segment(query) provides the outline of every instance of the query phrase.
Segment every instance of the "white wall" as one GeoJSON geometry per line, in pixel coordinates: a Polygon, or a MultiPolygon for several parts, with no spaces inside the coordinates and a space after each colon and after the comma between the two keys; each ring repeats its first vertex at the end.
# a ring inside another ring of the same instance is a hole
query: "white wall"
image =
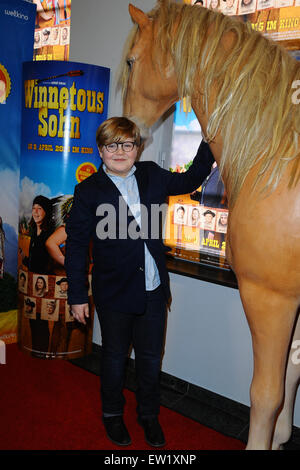
{"type": "Polygon", "coordinates": [[[171,274],[172,304],[169,312],[165,353],[163,364],[163,370],[175,376],[245,404],[249,402],[249,388],[252,372],[252,353],[250,332],[243,312],[239,295],[237,290],[190,278],[175,274],[171,274]]]}
{"type": "MultiPolygon", "coordinates": [[[[128,7],[129,1],[123,0],[72,0],[72,18],[71,33],[70,60],[104,66],[111,69],[111,74],[109,104],[109,117],[114,116],[122,115],[122,106],[120,93],[116,91],[117,73],[125,41],[130,30],[133,24],[128,11],[128,7]]],[[[152,135],[142,156],[142,160],[153,160],[160,163],[165,153],[169,154],[170,144],[170,133],[164,132],[164,127],[160,125],[161,121],[152,128],[152,135]]],[[[151,10],[156,2],[152,0],[137,0],[132,2],[136,6],[146,11],[151,10]]],[[[167,120],[165,126],[172,127],[172,117],[167,120]]]]}
{"type": "MultiPolygon", "coordinates": [[[[200,281],[171,273],[171,287],[173,299],[171,310],[168,317],[168,323],[165,356],[163,362],[163,371],[249,406],[249,389],[252,373],[252,352],[250,335],[237,290],[200,281]]],[[[109,67],[112,71],[109,104],[109,116],[122,114],[121,97],[115,94],[114,88],[116,73],[122,53],[123,45],[132,24],[128,11],[128,0],[72,0],[72,15],[70,60],[109,67]]],[[[172,117],[162,124],[156,125],[153,134],[153,141],[144,153],[142,159],[151,159],[161,164],[161,157],[164,153],[168,156],[170,148],[170,133],[172,117]]],[[[155,0],[133,0],[134,5],[148,12],[155,4],[155,0]]],[[[101,345],[101,334],[97,317],[95,320],[93,342],[101,345]]],[[[295,415],[295,425],[300,427],[300,399],[298,394],[295,415]]]]}

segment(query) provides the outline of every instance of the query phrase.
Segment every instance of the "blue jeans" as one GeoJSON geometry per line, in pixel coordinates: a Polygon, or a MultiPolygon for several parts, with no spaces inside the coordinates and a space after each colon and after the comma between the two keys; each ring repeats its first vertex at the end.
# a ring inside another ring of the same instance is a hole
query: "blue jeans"
{"type": "Polygon", "coordinates": [[[123,394],[125,372],[129,349],[132,343],[135,353],[135,365],[137,380],[137,389],[136,393],[138,414],[140,417],[158,415],[160,404],[160,371],[165,332],[166,314],[166,302],[161,287],[147,293],[147,306],[145,311],[140,314],[127,314],[106,310],[102,310],[96,306],[100,322],[102,338],[102,358],[100,379],[101,385],[102,410],[104,415],[122,415],[125,401],[123,394]]]}

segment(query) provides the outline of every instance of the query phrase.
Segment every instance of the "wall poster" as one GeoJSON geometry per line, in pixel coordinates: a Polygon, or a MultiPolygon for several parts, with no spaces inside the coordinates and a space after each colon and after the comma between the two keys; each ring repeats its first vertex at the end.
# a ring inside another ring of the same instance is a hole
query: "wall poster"
{"type": "Polygon", "coordinates": [[[270,39],[281,42],[283,46],[290,50],[298,50],[300,38],[300,0],[184,0],[184,3],[190,4],[194,4],[219,11],[226,15],[238,17],[243,21],[249,21],[253,29],[259,31],[270,39]]]}
{"type": "MultiPolygon", "coordinates": [[[[93,311],[93,301],[90,295],[91,314],[87,327],[73,320],[67,301],[68,282],[64,268],[65,223],[72,205],[74,186],[97,170],[100,164],[100,160],[95,138],[97,128],[107,116],[110,69],[102,67],[72,62],[56,61],[33,61],[24,64],[23,75],[24,83],[21,146],[19,234],[18,280],[19,284],[19,343],[22,349],[34,356],[42,358],[75,358],[90,352],[92,341],[93,311]]],[[[87,282],[90,282],[92,260],[87,260],[87,282]]]]}
{"type": "Polygon", "coordinates": [[[34,42],[34,53],[33,60],[60,60],[64,61],[69,60],[70,34],[71,20],[71,0],[31,0],[36,4],[37,8],[35,29],[34,42]]]}

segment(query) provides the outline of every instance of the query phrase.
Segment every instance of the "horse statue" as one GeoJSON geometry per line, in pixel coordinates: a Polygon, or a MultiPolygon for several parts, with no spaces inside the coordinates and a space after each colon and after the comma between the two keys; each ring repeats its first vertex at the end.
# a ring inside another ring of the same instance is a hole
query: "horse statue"
{"type": "Polygon", "coordinates": [[[300,84],[300,64],[278,45],[269,40],[242,21],[199,6],[175,3],[170,0],[159,0],[154,9],[147,14],[130,4],[129,11],[134,24],[126,44],[120,77],[124,101],[124,115],[132,119],[143,129],[149,128],[177,101],[184,98],[190,103],[202,128],[204,138],[209,144],[219,168],[226,190],[230,212],[226,246],[226,257],[236,275],[241,299],[252,336],[254,366],[250,392],[251,403],[249,433],[246,449],[279,449],[291,437],[293,408],[300,372],[300,365],[291,346],[299,344],[300,334],[299,306],[300,302],[300,191],[299,174],[300,152],[299,148],[300,114],[297,95],[300,84]]]}

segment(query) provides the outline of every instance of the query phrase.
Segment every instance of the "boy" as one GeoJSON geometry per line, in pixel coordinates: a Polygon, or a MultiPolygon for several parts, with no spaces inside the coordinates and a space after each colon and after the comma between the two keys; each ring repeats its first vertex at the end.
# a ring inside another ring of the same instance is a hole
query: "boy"
{"type": "Polygon", "coordinates": [[[166,306],[170,296],[168,273],[166,268],[165,253],[167,249],[162,243],[161,221],[153,209],[165,203],[166,196],[191,192],[198,188],[210,172],[214,159],[207,144],[203,142],[189,170],[184,173],[172,173],[151,162],[136,162],[141,144],[140,130],[133,122],[123,117],[114,117],[103,122],[97,130],[96,139],[100,155],[103,163],[97,172],[76,186],[73,205],[66,226],[67,235],[65,264],[69,286],[68,298],[74,318],[85,325],[88,312],[86,277],[86,259],[90,239],[93,243],[93,275],[92,282],[93,296],[101,327],[102,343],[101,389],[103,420],[107,435],[117,445],[129,445],[131,440],[123,420],[124,398],[122,394],[125,368],[129,347],[133,343],[138,386],[136,395],[137,401],[138,422],[143,427],[147,443],[156,448],[165,445],[165,438],[158,420],[159,408],[159,377],[165,329],[166,306]]]}

